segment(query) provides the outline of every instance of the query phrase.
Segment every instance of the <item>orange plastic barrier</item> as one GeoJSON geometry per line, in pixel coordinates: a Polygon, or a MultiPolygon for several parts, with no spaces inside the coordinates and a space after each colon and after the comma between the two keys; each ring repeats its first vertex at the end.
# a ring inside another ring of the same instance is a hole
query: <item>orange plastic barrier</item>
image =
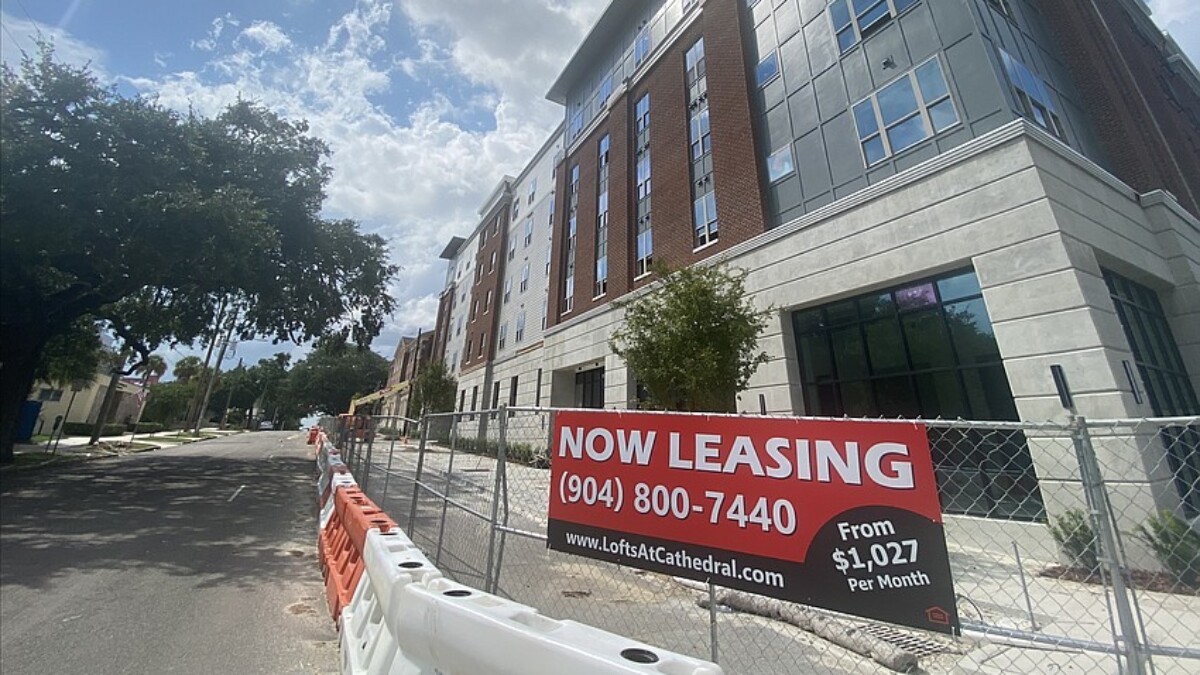
{"type": "Polygon", "coordinates": [[[356,487],[339,486],[333,493],[335,515],[319,535],[320,561],[325,582],[327,600],[332,617],[336,623],[343,607],[349,604],[364,569],[362,555],[368,530],[377,529],[385,533],[398,526],[356,487]]]}
{"type": "Polygon", "coordinates": [[[313,426],[309,431],[307,442],[308,445],[314,445],[317,439],[320,432],[320,428],[313,426]]]}

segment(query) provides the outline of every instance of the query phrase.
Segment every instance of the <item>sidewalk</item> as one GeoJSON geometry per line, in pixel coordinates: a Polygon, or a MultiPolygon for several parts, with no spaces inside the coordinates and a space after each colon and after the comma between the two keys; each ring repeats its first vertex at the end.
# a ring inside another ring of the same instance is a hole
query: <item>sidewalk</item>
{"type": "Polygon", "coordinates": [[[179,437],[180,431],[139,434],[130,433],[117,436],[102,436],[96,445],[89,445],[90,436],[67,436],[48,442],[14,444],[14,453],[18,458],[18,463],[4,467],[4,471],[18,470],[43,466],[52,463],[61,463],[105,457],[114,457],[174,447],[199,441],[226,437],[241,433],[245,430],[221,430],[214,428],[202,428],[199,437],[179,437]],[[21,455],[27,456],[37,455],[42,457],[42,461],[20,462],[21,455]]]}

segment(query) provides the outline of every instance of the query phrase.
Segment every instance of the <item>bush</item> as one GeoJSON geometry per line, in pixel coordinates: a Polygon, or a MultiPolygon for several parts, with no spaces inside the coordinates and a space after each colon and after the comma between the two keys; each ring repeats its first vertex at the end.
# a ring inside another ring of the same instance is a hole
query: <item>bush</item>
{"type": "Polygon", "coordinates": [[[155,433],[161,432],[164,428],[163,424],[155,422],[140,422],[133,426],[133,431],[138,434],[155,433]]]}
{"type": "MultiPolygon", "coordinates": [[[[537,468],[549,468],[550,464],[549,456],[543,451],[527,443],[509,442],[506,449],[506,461],[515,462],[537,468]]],[[[461,451],[473,454],[480,454],[490,457],[497,457],[499,448],[497,441],[487,440],[482,441],[472,437],[459,437],[457,442],[456,448],[461,451]]]]}
{"type": "Polygon", "coordinates": [[[1052,535],[1072,565],[1080,566],[1091,574],[1096,574],[1100,568],[1099,561],[1098,541],[1089,517],[1082,511],[1077,509],[1069,509],[1059,516],[1054,516],[1049,526],[1052,535]]]}
{"type": "Polygon", "coordinates": [[[1164,509],[1159,515],[1150,517],[1145,524],[1137,526],[1136,536],[1151,548],[1159,561],[1179,583],[1189,586],[1195,586],[1200,575],[1200,536],[1184,521],[1171,512],[1164,509]]]}
{"type": "MultiPolygon", "coordinates": [[[[94,426],[94,424],[69,422],[63,424],[63,431],[64,435],[75,436],[91,436],[94,426]]],[[[125,425],[117,423],[103,425],[100,436],[117,436],[125,433],[125,425]]]]}

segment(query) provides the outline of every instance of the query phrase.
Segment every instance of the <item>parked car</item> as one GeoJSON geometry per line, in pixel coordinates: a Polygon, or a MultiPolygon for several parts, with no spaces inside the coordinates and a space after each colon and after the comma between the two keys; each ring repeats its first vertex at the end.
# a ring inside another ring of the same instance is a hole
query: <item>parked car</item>
{"type": "Polygon", "coordinates": [[[263,420],[259,422],[258,429],[261,430],[274,430],[274,426],[273,421],[269,420],[263,420]]]}

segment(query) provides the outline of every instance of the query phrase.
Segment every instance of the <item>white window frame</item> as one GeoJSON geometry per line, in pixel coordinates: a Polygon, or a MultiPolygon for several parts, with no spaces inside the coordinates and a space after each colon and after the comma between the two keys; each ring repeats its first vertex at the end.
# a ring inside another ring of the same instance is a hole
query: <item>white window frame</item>
{"type": "Polygon", "coordinates": [[[962,119],[946,76],[946,69],[939,56],[935,55],[896,77],[850,106],[852,122],[855,126],[855,133],[864,166],[868,168],[879,164],[896,155],[911,149],[928,140],[962,125],[962,119]],[[917,111],[885,127],[877,96],[882,91],[905,78],[909,80],[913,93],[917,101],[917,111]],[[917,115],[921,117],[927,135],[920,141],[898,151],[893,151],[888,131],[908,121],[917,115]],[[921,88],[916,72],[932,61],[938,61],[946,93],[938,98],[927,102],[921,88]],[[859,105],[870,100],[876,124],[876,132],[865,139],[860,136],[854,111],[859,105]],[[935,130],[929,112],[930,108],[949,99],[957,121],[941,130],[935,130]],[[884,156],[873,162],[869,161],[865,151],[865,141],[877,135],[879,136],[884,146],[884,156]]]}
{"type": "MultiPolygon", "coordinates": [[[[835,47],[840,55],[846,54],[864,41],[863,28],[859,23],[859,14],[854,11],[853,0],[830,0],[826,12],[829,18],[829,24],[831,28],[835,47]],[[837,3],[844,3],[850,15],[850,21],[849,26],[853,32],[855,40],[843,50],[838,41],[839,29],[833,18],[832,6],[837,3]]],[[[913,9],[920,2],[913,2],[903,9],[897,11],[896,0],[880,0],[871,5],[871,9],[882,3],[887,5],[888,12],[866,27],[870,29],[865,37],[869,37],[880,30],[890,21],[913,9]]]]}

